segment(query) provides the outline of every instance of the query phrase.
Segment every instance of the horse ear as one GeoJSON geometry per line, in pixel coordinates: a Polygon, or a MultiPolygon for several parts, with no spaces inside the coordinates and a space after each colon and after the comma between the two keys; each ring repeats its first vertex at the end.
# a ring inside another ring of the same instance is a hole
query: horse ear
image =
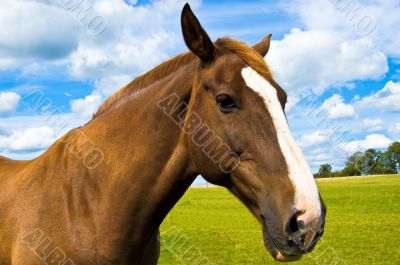
{"type": "Polygon", "coordinates": [[[269,50],[270,46],[270,42],[272,34],[268,34],[262,41],[257,44],[253,46],[253,50],[254,49],[263,57],[265,57],[269,50]]]}
{"type": "Polygon", "coordinates": [[[211,62],[214,58],[215,54],[215,47],[210,38],[206,32],[203,28],[191,9],[189,4],[186,4],[183,9],[181,17],[181,23],[183,36],[186,44],[191,51],[201,59],[205,63],[211,62]]]}

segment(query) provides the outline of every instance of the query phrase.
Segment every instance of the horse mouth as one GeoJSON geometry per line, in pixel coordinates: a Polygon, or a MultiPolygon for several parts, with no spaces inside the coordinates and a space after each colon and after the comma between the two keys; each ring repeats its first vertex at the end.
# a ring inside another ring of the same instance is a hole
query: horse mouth
{"type": "Polygon", "coordinates": [[[266,248],[271,255],[276,261],[283,262],[289,262],[296,261],[302,258],[302,255],[286,255],[281,252],[273,239],[273,238],[267,226],[265,217],[261,214],[261,219],[263,235],[264,244],[266,248]]]}

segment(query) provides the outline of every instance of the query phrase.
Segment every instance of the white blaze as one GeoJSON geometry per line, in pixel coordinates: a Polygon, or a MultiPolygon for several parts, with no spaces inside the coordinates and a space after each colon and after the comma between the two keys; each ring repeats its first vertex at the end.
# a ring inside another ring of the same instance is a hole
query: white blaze
{"type": "Polygon", "coordinates": [[[287,122],[286,117],[280,103],[276,90],[269,82],[250,67],[247,67],[242,70],[242,75],[248,87],[255,91],[264,100],[268,113],[271,115],[277,134],[278,141],[282,152],[286,161],[289,173],[289,177],[295,189],[295,199],[294,206],[301,211],[306,211],[304,218],[308,221],[320,216],[321,212],[321,207],[318,190],[312,173],[306,161],[302,152],[295,141],[292,135],[287,122]]]}

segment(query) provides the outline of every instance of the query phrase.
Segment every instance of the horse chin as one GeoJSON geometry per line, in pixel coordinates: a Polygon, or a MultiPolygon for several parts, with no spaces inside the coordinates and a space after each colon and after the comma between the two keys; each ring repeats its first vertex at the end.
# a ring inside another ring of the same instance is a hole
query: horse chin
{"type": "Polygon", "coordinates": [[[284,255],[280,252],[279,251],[276,257],[274,257],[276,261],[283,262],[291,262],[300,260],[302,257],[302,255],[294,256],[286,256],[284,255]]]}
{"type": "Polygon", "coordinates": [[[289,255],[289,256],[285,255],[281,252],[280,252],[273,239],[271,235],[267,226],[265,218],[261,215],[261,219],[263,234],[264,244],[266,248],[270,254],[276,261],[283,262],[290,262],[300,260],[302,257],[302,255],[292,255],[294,256],[289,255]]]}

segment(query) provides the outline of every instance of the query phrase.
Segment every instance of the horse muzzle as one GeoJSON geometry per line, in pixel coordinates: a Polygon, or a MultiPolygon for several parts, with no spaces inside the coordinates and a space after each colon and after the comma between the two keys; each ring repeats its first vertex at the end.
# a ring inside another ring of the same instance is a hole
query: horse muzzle
{"type": "Polygon", "coordinates": [[[303,255],[309,253],[314,249],[324,232],[326,208],[322,200],[321,201],[321,216],[310,218],[309,219],[306,212],[294,212],[290,217],[286,224],[283,232],[274,233],[273,227],[278,227],[273,225],[273,221],[261,215],[261,221],[263,229],[264,244],[269,252],[277,261],[286,262],[299,260],[303,255]]]}

